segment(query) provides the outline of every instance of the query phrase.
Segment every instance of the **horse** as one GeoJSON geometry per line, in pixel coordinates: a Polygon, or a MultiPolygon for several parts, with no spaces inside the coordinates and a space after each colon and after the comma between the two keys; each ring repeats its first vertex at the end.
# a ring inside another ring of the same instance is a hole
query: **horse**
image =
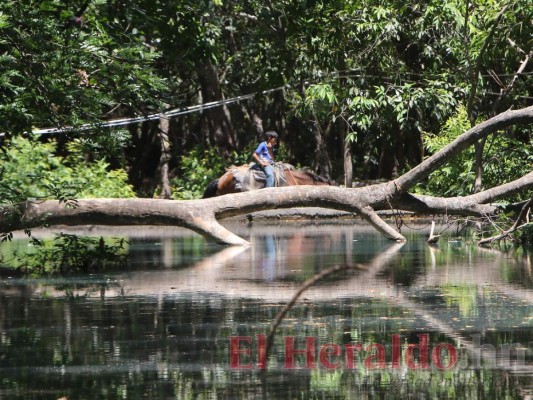
{"type": "MultiPolygon", "coordinates": [[[[226,194],[242,192],[264,188],[266,179],[264,173],[257,164],[253,163],[248,165],[234,166],[226,169],[226,173],[219,178],[213,180],[209,183],[204,192],[203,198],[208,198],[226,194]]],[[[276,187],[300,185],[334,185],[335,183],[308,170],[297,170],[292,165],[284,163],[276,163],[274,166],[276,187]]]]}

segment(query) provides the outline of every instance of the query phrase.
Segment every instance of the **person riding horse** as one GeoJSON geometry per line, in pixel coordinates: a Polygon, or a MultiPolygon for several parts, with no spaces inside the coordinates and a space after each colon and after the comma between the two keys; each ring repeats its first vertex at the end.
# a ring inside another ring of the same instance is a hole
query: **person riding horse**
{"type": "Polygon", "coordinates": [[[277,143],[278,135],[274,130],[265,132],[266,140],[260,143],[252,155],[255,162],[248,165],[234,166],[227,168],[225,173],[219,178],[213,180],[209,183],[204,192],[203,199],[226,194],[242,192],[259,189],[267,187],[282,186],[305,185],[335,185],[335,183],[327,178],[319,176],[308,170],[297,170],[291,165],[278,162],[274,164],[274,147],[277,143]]]}
{"type": "Polygon", "coordinates": [[[274,165],[274,154],[273,150],[278,138],[278,134],[274,131],[267,131],[265,135],[267,140],[260,143],[255,151],[252,155],[256,162],[258,166],[262,169],[266,176],[265,187],[274,187],[275,181],[273,163],[274,165]]]}
{"type": "MultiPolygon", "coordinates": [[[[232,193],[236,193],[265,188],[265,177],[262,171],[257,171],[255,167],[250,167],[250,165],[243,165],[241,166],[233,166],[227,169],[225,173],[219,178],[213,180],[209,183],[204,192],[203,198],[207,198],[232,193]]],[[[277,172],[276,178],[277,182],[276,186],[313,185],[335,185],[335,182],[323,177],[319,176],[308,170],[304,169],[299,170],[288,164],[277,163],[273,166],[277,172]]]]}

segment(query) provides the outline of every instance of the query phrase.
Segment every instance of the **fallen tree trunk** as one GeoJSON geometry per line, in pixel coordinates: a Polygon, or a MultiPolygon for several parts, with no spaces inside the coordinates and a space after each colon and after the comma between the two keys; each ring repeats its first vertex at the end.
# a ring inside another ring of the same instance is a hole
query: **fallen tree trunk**
{"type": "MultiPolygon", "coordinates": [[[[405,194],[397,199],[382,200],[393,192],[389,183],[353,189],[324,186],[299,186],[265,189],[237,194],[233,194],[207,199],[185,201],[154,199],[91,199],[79,200],[76,207],[68,207],[58,201],[28,202],[8,211],[22,215],[22,219],[12,218],[10,222],[2,220],[3,231],[37,227],[44,224],[83,225],[88,224],[111,225],[133,225],[137,224],[158,225],[175,225],[191,229],[209,238],[225,244],[247,244],[245,240],[235,235],[219,224],[218,219],[270,209],[301,207],[321,207],[357,213],[390,239],[398,241],[406,240],[403,236],[380,218],[376,212],[393,208],[425,214],[469,215],[476,216],[495,215],[499,210],[496,205],[479,203],[476,198],[485,199],[482,192],[471,196],[450,198],[443,198],[405,194]]],[[[521,178],[521,189],[533,188],[533,173],[529,173],[527,179],[521,178]]],[[[499,190],[498,194],[503,196],[507,193],[499,190]]],[[[7,215],[4,208],[3,216],[7,215]]]]}
{"type": "Polygon", "coordinates": [[[387,237],[396,241],[405,241],[404,236],[380,218],[376,211],[387,210],[403,210],[426,214],[441,214],[467,216],[484,216],[497,214],[500,210],[497,205],[491,204],[495,200],[533,187],[533,172],[506,184],[465,197],[444,198],[409,194],[408,190],[468,146],[492,133],[512,125],[533,122],[533,106],[521,110],[505,112],[471,129],[437,153],[394,181],[360,188],[345,188],[326,186],[300,186],[272,188],[199,200],[179,201],[156,199],[87,199],[67,204],[58,201],[28,202],[14,206],[5,206],[1,209],[0,226],[3,232],[40,226],[61,224],[68,225],[98,224],[105,225],[132,225],[139,224],[183,226],[219,242],[234,245],[244,245],[248,242],[219,225],[218,219],[270,209],[301,207],[324,207],[358,214],[387,237]]]}

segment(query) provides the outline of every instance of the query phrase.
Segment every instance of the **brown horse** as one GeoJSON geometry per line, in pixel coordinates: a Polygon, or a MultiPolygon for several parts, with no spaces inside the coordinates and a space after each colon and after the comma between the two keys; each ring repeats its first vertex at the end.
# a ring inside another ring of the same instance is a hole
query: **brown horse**
{"type": "MultiPolygon", "coordinates": [[[[203,198],[213,197],[230,193],[235,193],[253,190],[260,189],[265,187],[265,175],[263,171],[254,165],[244,165],[242,166],[235,166],[227,169],[227,172],[219,178],[210,182],[204,192],[203,198]]],[[[286,164],[278,163],[274,165],[275,177],[275,186],[282,186],[307,185],[334,185],[332,181],[306,170],[296,170],[292,165],[286,164]]]]}

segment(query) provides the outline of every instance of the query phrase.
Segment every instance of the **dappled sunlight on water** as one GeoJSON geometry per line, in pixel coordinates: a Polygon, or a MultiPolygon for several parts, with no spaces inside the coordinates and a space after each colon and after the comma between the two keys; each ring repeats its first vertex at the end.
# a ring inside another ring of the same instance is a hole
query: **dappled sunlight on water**
{"type": "Polygon", "coordinates": [[[479,248],[453,236],[444,236],[436,246],[425,243],[427,229],[402,232],[410,239],[404,244],[390,243],[364,224],[295,223],[232,225],[230,229],[254,243],[249,247],[221,247],[185,230],[153,228],[145,230],[106,230],[107,235],[129,237],[130,266],[127,270],[84,276],[24,278],[4,274],[0,288],[0,397],[33,398],[282,398],[522,398],[533,393],[533,278],[529,254],[511,255],[479,248]],[[357,267],[331,276],[305,291],[278,329],[269,359],[261,360],[264,339],[279,308],[289,301],[301,284],[316,273],[336,265],[352,265],[357,267]],[[296,351],[292,360],[291,344],[296,351]]]}

